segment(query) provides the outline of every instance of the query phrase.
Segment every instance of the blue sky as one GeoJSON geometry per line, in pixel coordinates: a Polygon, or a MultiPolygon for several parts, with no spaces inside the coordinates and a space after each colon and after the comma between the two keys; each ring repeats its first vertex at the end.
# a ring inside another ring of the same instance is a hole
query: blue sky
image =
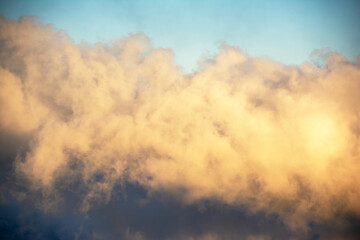
{"type": "Polygon", "coordinates": [[[360,1],[307,0],[301,1],[265,0],[243,1],[226,0],[188,1],[158,1],[114,1],[97,1],[91,0],[83,1],[46,1],[42,0],[30,1],[23,0],[17,1],[2,0],[0,4],[0,13],[6,17],[16,19],[23,15],[31,15],[36,16],[43,22],[53,24],[56,28],[65,30],[77,42],[85,41],[92,43],[99,41],[109,41],[126,36],[131,33],[143,32],[149,37],[155,47],[171,48],[174,52],[176,63],[183,67],[186,72],[196,70],[198,59],[205,54],[212,54],[216,53],[218,46],[224,41],[231,45],[237,46],[251,56],[263,56],[287,64],[298,64],[309,60],[309,56],[313,50],[324,48],[341,53],[351,60],[355,60],[360,51],[360,33],[358,26],[360,19],[360,1]]]}

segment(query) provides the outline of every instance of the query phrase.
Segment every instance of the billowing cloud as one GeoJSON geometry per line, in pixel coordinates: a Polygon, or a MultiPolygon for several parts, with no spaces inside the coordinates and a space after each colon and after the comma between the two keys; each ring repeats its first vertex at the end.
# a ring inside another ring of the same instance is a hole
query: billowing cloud
{"type": "MultiPolygon", "coordinates": [[[[108,202],[115,186],[128,182],[142,186],[153,197],[170,197],[184,204],[193,204],[207,199],[221,204],[245,207],[251,213],[277,214],[291,229],[306,229],[307,223],[341,219],[342,215],[360,215],[360,190],[357,186],[360,181],[360,141],[360,70],[359,63],[350,62],[337,53],[328,53],[319,67],[306,63],[299,66],[288,66],[266,59],[249,57],[237,48],[224,44],[215,58],[203,61],[198,72],[185,76],[175,64],[170,50],[153,48],[148,38],[138,33],[109,44],[77,45],[64,33],[25,17],[18,22],[0,19],[0,129],[30,138],[26,152],[19,153],[16,162],[16,175],[26,178],[32,191],[42,191],[44,199],[54,195],[58,200],[57,188],[80,183],[79,195],[82,199],[81,209],[87,212],[94,202],[108,202]]],[[[47,202],[44,207],[53,206],[47,202]]]]}

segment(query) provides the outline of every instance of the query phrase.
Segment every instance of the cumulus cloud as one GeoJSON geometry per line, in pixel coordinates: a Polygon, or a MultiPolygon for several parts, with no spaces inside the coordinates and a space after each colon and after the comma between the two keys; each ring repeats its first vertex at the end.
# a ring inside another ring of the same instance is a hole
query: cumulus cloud
{"type": "Polygon", "coordinates": [[[151,196],[171,196],[185,204],[192,204],[206,199],[227,205],[244,206],[250,213],[260,212],[277,215],[292,229],[305,228],[309,221],[318,222],[331,220],[347,214],[360,215],[360,191],[357,185],[360,180],[359,134],[360,130],[360,63],[353,63],[336,53],[327,53],[320,67],[305,63],[300,66],[288,66],[266,59],[249,57],[237,48],[224,44],[215,58],[204,61],[199,71],[185,76],[173,62],[171,50],[152,48],[149,38],[138,33],[108,44],[98,43],[92,46],[85,43],[77,45],[64,33],[25,16],[17,22],[1,18],[0,23],[0,129],[18,135],[31,136],[25,153],[18,154],[15,173],[26,178],[32,191],[43,191],[44,198],[56,192],[59,185],[65,186],[75,182],[81,182],[82,210],[88,210],[93,202],[107,202],[110,198],[115,185],[129,182],[144,187],[151,196]]]}

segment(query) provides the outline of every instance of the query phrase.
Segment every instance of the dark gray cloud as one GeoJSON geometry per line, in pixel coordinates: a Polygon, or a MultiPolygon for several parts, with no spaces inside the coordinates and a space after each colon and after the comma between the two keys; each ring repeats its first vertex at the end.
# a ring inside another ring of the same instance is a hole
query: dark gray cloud
{"type": "Polygon", "coordinates": [[[171,197],[149,197],[147,190],[138,185],[127,183],[117,186],[110,201],[105,204],[99,204],[85,213],[79,211],[81,200],[79,186],[75,182],[70,187],[62,189],[60,193],[64,198],[60,208],[55,212],[45,212],[37,206],[41,193],[33,193],[27,187],[26,181],[20,179],[14,172],[14,160],[19,152],[19,147],[25,152],[27,148],[28,138],[3,132],[0,136],[1,145],[1,172],[0,233],[1,239],[93,239],[196,239],[355,239],[360,235],[359,231],[360,217],[347,215],[347,221],[340,224],[332,221],[320,224],[309,223],[309,232],[291,231],[276,215],[255,214],[248,214],[244,208],[220,204],[215,201],[202,201],[194,205],[185,205],[171,197]]]}

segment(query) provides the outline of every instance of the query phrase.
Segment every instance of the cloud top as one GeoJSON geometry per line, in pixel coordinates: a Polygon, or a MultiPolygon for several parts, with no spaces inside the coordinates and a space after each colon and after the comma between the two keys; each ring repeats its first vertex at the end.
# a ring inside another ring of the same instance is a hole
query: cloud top
{"type": "Polygon", "coordinates": [[[360,191],[357,185],[360,180],[359,134],[360,130],[360,63],[350,62],[337,53],[328,53],[319,67],[306,63],[299,66],[288,66],[266,59],[248,57],[238,48],[224,44],[215,58],[203,62],[199,71],[191,75],[185,75],[174,65],[172,51],[165,49],[154,49],[146,36],[135,34],[109,44],[77,45],[64,33],[25,16],[19,22],[0,19],[0,128],[15,134],[32,136],[26,154],[19,154],[16,163],[16,173],[27,178],[31,189],[45,193],[56,192],[59,184],[68,185],[76,181],[81,183],[83,200],[82,209],[87,210],[94,201],[107,202],[116,184],[129,182],[141,185],[153,196],[164,194],[188,205],[206,199],[224,204],[243,206],[250,212],[263,212],[277,215],[293,229],[304,228],[309,221],[319,222],[334,219],[338,216],[350,214],[360,215],[360,191]]]}

